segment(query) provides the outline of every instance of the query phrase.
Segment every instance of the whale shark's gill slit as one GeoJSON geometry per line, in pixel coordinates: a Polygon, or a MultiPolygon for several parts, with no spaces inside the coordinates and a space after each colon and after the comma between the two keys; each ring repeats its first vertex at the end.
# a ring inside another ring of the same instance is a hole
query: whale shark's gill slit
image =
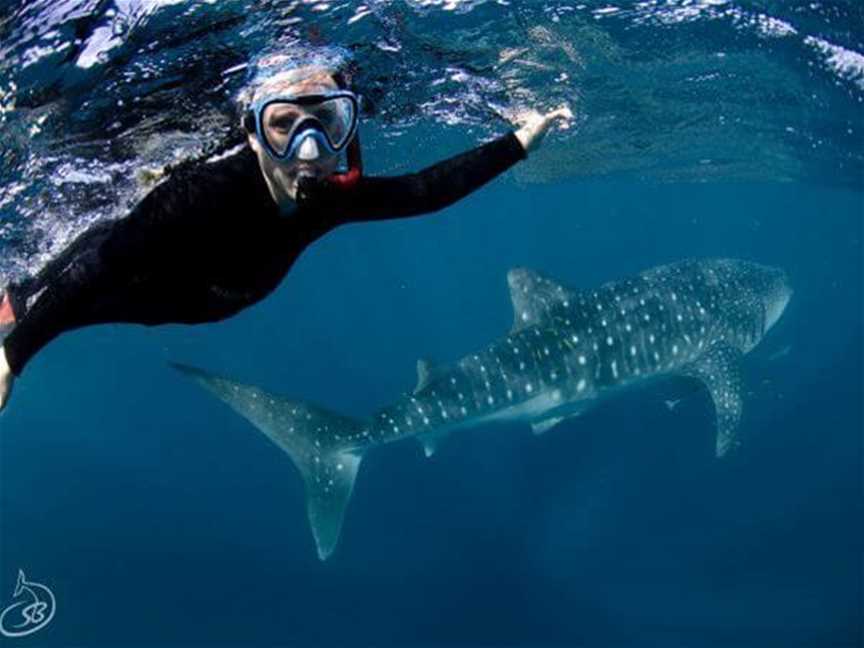
{"type": "Polygon", "coordinates": [[[364,431],[362,423],[307,403],[289,400],[251,385],[241,383],[189,366],[171,363],[173,367],[193,379],[249,421],[290,457],[302,476],[305,484],[308,517],[320,559],[325,560],[331,555],[338,541],[344,517],[362,457],[361,451],[351,451],[352,446],[360,447],[364,431]]]}

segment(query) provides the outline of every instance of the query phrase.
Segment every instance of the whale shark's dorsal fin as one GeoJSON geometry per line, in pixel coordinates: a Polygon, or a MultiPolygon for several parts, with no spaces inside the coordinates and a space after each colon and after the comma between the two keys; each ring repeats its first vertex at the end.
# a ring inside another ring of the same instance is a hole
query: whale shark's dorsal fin
{"type": "Polygon", "coordinates": [[[191,367],[172,363],[173,367],[190,377],[216,396],[249,421],[274,443],[288,454],[301,473],[305,484],[308,516],[320,560],[326,560],[335,549],[362,456],[346,448],[346,440],[362,434],[362,426],[359,422],[310,404],[286,399],[254,386],[241,383],[191,367]]]}
{"type": "Polygon", "coordinates": [[[739,444],[738,431],[743,405],[741,368],[742,352],[723,341],[714,344],[698,359],[683,369],[682,374],[701,380],[707,387],[715,405],[717,433],[715,451],[717,457],[722,457],[739,444]]]}
{"type": "Polygon", "coordinates": [[[426,387],[429,383],[432,377],[435,368],[434,364],[431,360],[424,358],[417,359],[417,383],[413,393],[416,394],[426,387]]]}
{"type": "Polygon", "coordinates": [[[507,276],[514,310],[514,319],[512,331],[517,331],[527,326],[534,325],[549,317],[551,309],[559,305],[568,306],[570,300],[575,297],[575,292],[531,270],[523,268],[514,268],[509,271],[507,276]]]}

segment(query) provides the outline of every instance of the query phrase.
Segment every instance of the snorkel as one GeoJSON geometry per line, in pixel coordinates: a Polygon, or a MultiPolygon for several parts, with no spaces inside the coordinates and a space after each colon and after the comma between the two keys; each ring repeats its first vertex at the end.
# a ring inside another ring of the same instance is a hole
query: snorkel
{"type": "MultiPolygon", "coordinates": [[[[363,170],[361,150],[359,133],[355,127],[355,131],[347,147],[346,155],[347,167],[347,172],[331,175],[326,179],[329,183],[343,189],[349,188],[356,184],[362,175],[363,170]]],[[[350,85],[345,75],[338,71],[333,74],[333,78],[337,85],[341,88],[347,89],[350,85]]]]}

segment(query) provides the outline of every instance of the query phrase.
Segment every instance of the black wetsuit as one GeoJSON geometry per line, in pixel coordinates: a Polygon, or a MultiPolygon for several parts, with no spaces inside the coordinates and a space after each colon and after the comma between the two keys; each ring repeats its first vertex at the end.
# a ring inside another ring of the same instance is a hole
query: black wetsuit
{"type": "Polygon", "coordinates": [[[515,135],[511,133],[417,173],[395,177],[363,177],[349,189],[302,185],[295,213],[282,214],[271,196],[253,152],[248,147],[227,158],[177,173],[152,191],[125,218],[96,225],[78,237],[37,275],[9,286],[9,297],[18,322],[3,343],[10,368],[17,375],[38,350],[63,332],[93,324],[119,322],[152,325],[170,323],[198,323],[222,320],[262,299],[275,289],[294,262],[308,245],[338,225],[351,222],[404,217],[439,210],[475,190],[525,157],[525,152],[515,135]]]}

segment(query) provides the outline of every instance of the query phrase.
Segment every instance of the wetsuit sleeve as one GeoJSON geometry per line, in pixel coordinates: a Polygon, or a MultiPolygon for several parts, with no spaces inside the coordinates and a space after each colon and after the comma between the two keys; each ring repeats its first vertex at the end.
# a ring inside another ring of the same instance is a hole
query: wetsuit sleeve
{"type": "Polygon", "coordinates": [[[490,142],[429,167],[417,173],[393,177],[364,177],[353,187],[347,190],[329,189],[318,185],[308,188],[301,185],[300,207],[326,212],[338,223],[399,218],[438,211],[452,204],[476,190],[527,156],[515,134],[509,133],[490,142]]]}

